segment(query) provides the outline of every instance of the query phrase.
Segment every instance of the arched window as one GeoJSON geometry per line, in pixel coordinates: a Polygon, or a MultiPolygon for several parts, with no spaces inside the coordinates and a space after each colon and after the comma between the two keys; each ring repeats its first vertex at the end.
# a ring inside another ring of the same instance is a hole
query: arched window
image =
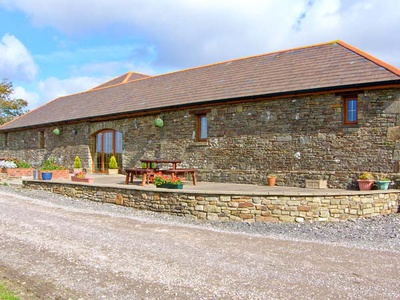
{"type": "Polygon", "coordinates": [[[122,166],[122,133],[114,130],[104,130],[94,135],[94,165],[94,172],[102,173],[103,172],[107,172],[110,158],[114,155],[117,160],[119,168],[123,167],[122,166]]]}

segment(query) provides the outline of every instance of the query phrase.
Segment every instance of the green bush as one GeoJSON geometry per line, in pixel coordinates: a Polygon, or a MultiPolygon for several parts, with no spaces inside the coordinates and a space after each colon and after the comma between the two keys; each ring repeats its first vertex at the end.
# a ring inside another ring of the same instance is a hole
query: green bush
{"type": "Polygon", "coordinates": [[[18,168],[31,168],[31,166],[28,162],[17,160],[19,159],[12,158],[8,158],[3,160],[15,163],[17,169],[18,168]]]}
{"type": "Polygon", "coordinates": [[[17,164],[17,168],[31,168],[31,166],[28,162],[22,161],[15,163],[17,164]]]}
{"type": "Polygon", "coordinates": [[[116,160],[115,156],[111,156],[109,163],[109,169],[118,169],[118,164],[116,160]]]}
{"type": "Polygon", "coordinates": [[[373,175],[369,172],[364,172],[364,173],[360,175],[359,179],[362,180],[374,180],[374,179],[373,175]]]}
{"type": "Polygon", "coordinates": [[[51,159],[46,160],[42,167],[39,169],[44,171],[57,170],[66,170],[67,168],[63,166],[56,164],[54,158],[49,158],[51,159]]]}
{"type": "Polygon", "coordinates": [[[82,166],[81,161],[79,157],[80,156],[76,156],[74,162],[74,168],[81,168],[82,166]]]}

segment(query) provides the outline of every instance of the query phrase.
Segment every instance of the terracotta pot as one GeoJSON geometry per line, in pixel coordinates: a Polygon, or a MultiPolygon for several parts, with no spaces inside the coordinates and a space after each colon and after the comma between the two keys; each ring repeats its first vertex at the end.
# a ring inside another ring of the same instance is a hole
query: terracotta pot
{"type": "Polygon", "coordinates": [[[375,181],[373,180],[357,180],[359,186],[359,190],[371,190],[373,185],[375,181]]]}
{"type": "Polygon", "coordinates": [[[273,187],[274,186],[275,186],[276,181],[276,177],[267,177],[268,185],[273,187]]]}

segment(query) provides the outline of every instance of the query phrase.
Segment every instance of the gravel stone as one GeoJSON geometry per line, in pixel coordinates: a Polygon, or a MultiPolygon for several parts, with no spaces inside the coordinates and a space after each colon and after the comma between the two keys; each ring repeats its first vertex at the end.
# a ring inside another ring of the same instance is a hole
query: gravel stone
{"type": "Polygon", "coordinates": [[[18,199],[22,206],[26,200],[28,212],[38,207],[54,212],[57,223],[53,223],[49,220],[37,220],[39,215],[27,213],[23,224],[11,223],[9,216],[0,214],[0,277],[26,287],[30,296],[22,299],[247,299],[321,299],[321,294],[326,299],[374,299],[378,296],[387,299],[400,299],[400,289],[397,285],[400,255],[400,214],[332,223],[323,222],[290,224],[286,223],[256,223],[207,221],[137,210],[117,205],[74,199],[43,191],[0,186],[0,204],[7,209],[4,199],[18,199]],[[31,252],[29,258],[16,255],[25,247],[31,252]],[[14,253],[7,248],[20,241],[14,253]],[[103,221],[106,229],[101,232],[103,221]],[[87,216],[87,220],[82,220],[82,215],[87,216]],[[362,261],[370,259],[367,265],[362,261]],[[29,217],[35,220],[30,224],[29,217]],[[69,228],[62,227],[64,222],[69,228]],[[70,241],[63,244],[63,239],[70,241]]]}

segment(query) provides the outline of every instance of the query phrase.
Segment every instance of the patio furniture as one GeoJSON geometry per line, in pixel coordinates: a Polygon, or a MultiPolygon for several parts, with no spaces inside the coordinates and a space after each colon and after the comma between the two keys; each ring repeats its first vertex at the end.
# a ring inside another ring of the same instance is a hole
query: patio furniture
{"type": "Polygon", "coordinates": [[[181,174],[183,176],[185,176],[187,174],[191,174],[193,183],[193,185],[196,185],[196,173],[197,169],[170,169],[168,170],[163,170],[162,172],[165,174],[169,174],[173,176],[177,176],[181,174]]]}
{"type": "Polygon", "coordinates": [[[172,164],[172,169],[176,169],[177,168],[177,164],[183,162],[180,160],[174,160],[156,159],[142,159],[141,161],[142,163],[146,163],[146,168],[151,169],[151,165],[155,163],[156,164],[172,164]]]}
{"type": "Polygon", "coordinates": [[[143,186],[150,183],[149,182],[150,175],[155,175],[155,169],[143,168],[127,168],[129,169],[125,169],[126,174],[126,178],[125,183],[128,184],[133,182],[133,178],[138,176],[142,176],[142,181],[141,185],[143,186]]]}

